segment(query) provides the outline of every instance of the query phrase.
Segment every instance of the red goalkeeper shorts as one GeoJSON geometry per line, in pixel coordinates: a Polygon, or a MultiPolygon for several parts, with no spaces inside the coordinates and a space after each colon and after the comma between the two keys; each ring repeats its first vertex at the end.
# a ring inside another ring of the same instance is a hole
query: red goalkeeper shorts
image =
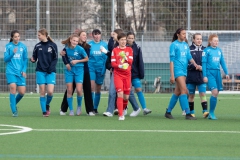
{"type": "Polygon", "coordinates": [[[131,86],[131,76],[126,78],[118,75],[119,74],[114,74],[114,83],[116,90],[117,94],[118,92],[122,92],[122,90],[124,94],[128,95],[130,94],[131,86]]]}

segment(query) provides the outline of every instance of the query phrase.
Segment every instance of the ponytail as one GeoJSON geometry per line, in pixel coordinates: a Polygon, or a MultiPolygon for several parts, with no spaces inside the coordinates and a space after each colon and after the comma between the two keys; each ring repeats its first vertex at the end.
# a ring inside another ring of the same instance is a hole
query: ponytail
{"type": "Polygon", "coordinates": [[[20,34],[18,30],[14,30],[12,31],[11,32],[11,37],[9,42],[12,42],[13,40],[14,35],[17,33],[19,33],[20,34]]]}
{"type": "Polygon", "coordinates": [[[178,34],[180,34],[182,30],[186,30],[182,28],[178,28],[174,34],[172,39],[172,43],[173,42],[178,39],[177,33],[178,34]]]}
{"type": "Polygon", "coordinates": [[[48,41],[54,42],[53,41],[53,39],[48,35],[47,37],[48,41]]]}

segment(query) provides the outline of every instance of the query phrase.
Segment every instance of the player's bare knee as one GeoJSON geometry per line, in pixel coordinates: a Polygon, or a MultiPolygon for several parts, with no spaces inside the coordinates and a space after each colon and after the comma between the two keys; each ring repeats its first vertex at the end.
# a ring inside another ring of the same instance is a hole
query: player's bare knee
{"type": "Polygon", "coordinates": [[[135,90],[136,92],[140,92],[141,90],[141,88],[136,88],[135,90]]]}

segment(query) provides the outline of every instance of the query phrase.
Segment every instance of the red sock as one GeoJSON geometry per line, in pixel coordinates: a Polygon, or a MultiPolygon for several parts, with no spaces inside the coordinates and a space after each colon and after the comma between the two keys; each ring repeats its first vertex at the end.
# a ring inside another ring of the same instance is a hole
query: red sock
{"type": "Polygon", "coordinates": [[[128,100],[124,100],[123,98],[123,109],[125,110],[127,108],[128,100]]]}
{"type": "Polygon", "coordinates": [[[117,106],[119,114],[119,116],[123,116],[123,98],[121,97],[117,97],[117,106]]]}

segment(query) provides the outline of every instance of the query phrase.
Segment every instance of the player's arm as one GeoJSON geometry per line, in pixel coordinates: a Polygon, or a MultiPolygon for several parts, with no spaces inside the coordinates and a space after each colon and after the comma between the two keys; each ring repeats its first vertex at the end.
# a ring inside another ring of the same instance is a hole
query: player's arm
{"type": "Polygon", "coordinates": [[[4,58],[4,62],[9,62],[14,55],[15,54],[13,51],[12,53],[10,47],[5,46],[7,47],[5,47],[4,58]]]}
{"type": "Polygon", "coordinates": [[[121,68],[122,66],[121,65],[117,63],[116,55],[116,51],[114,48],[111,55],[111,66],[114,68],[121,68]]]}
{"type": "Polygon", "coordinates": [[[31,62],[34,63],[37,61],[38,53],[38,49],[35,45],[32,56],[30,59],[31,62]]]}
{"type": "Polygon", "coordinates": [[[22,73],[23,77],[26,77],[26,73],[28,62],[28,52],[26,46],[24,47],[23,56],[23,64],[22,73]]]}
{"type": "Polygon", "coordinates": [[[133,60],[133,52],[132,48],[129,47],[129,55],[126,61],[127,61],[127,62],[131,67],[133,60]]]}
{"type": "Polygon", "coordinates": [[[206,84],[208,81],[206,74],[207,62],[207,56],[208,56],[206,51],[204,50],[202,53],[202,68],[203,80],[206,84]]]}
{"type": "MultiPolygon", "coordinates": [[[[54,42],[52,45],[52,49],[53,51],[51,65],[50,63],[49,69],[55,68],[58,60],[58,51],[57,46],[54,42]]],[[[49,70],[48,73],[49,75],[51,72],[51,70],[49,70]]]]}
{"type": "MultiPolygon", "coordinates": [[[[196,70],[196,67],[192,64],[194,63],[189,62],[188,65],[187,69],[190,70],[196,70]]],[[[194,57],[193,59],[195,60],[194,57]]],[[[190,53],[191,55],[191,52],[190,53]]]]}
{"type": "Polygon", "coordinates": [[[73,60],[72,59],[71,64],[74,65],[78,63],[88,62],[86,61],[88,61],[88,57],[84,49],[82,49],[78,52],[80,52],[83,58],[79,60],[73,60]]]}
{"type": "Polygon", "coordinates": [[[60,54],[62,56],[62,60],[65,65],[70,64],[67,53],[66,48],[65,48],[61,51],[66,53],[64,55],[60,54]]]}
{"type": "Polygon", "coordinates": [[[138,55],[138,61],[139,67],[138,65],[139,69],[139,78],[142,79],[144,78],[144,64],[142,55],[142,51],[140,47],[139,46],[138,52],[139,50],[138,55]]]}
{"type": "Polygon", "coordinates": [[[228,74],[228,70],[226,65],[222,51],[221,50],[222,55],[221,53],[220,63],[223,69],[225,74],[226,74],[226,79],[229,79],[230,78],[228,74]]]}
{"type": "Polygon", "coordinates": [[[174,65],[173,61],[170,61],[170,83],[175,83],[174,69],[174,65]]]}
{"type": "Polygon", "coordinates": [[[175,83],[174,67],[174,62],[173,64],[175,57],[175,45],[172,43],[170,46],[169,52],[170,62],[170,83],[175,83]]]}
{"type": "Polygon", "coordinates": [[[195,61],[192,57],[191,52],[190,54],[190,50],[188,47],[187,54],[187,58],[189,62],[190,60],[190,63],[194,66],[196,70],[200,68],[201,67],[197,65],[195,61]]]}

